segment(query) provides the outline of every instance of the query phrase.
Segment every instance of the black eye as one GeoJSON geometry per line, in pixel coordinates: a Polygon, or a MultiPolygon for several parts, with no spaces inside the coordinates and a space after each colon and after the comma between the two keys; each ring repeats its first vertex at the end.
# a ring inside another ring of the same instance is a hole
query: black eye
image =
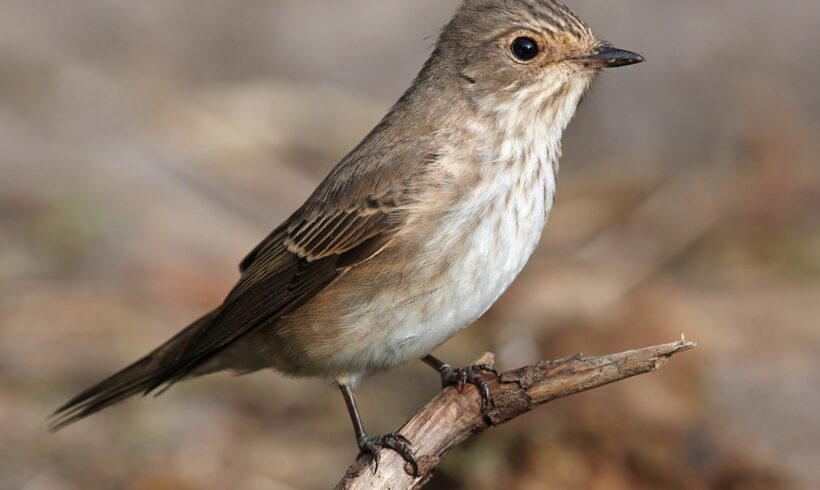
{"type": "Polygon", "coordinates": [[[535,58],[539,52],[538,44],[532,38],[526,37],[519,37],[514,40],[511,47],[513,53],[516,58],[522,61],[529,61],[535,58]]]}

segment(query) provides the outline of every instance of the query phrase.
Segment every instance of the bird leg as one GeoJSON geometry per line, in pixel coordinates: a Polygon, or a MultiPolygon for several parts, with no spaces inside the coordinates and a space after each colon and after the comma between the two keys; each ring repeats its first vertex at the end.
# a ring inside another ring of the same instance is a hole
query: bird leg
{"type": "Polygon", "coordinates": [[[423,362],[437,370],[441,376],[442,386],[445,387],[453,385],[457,386],[459,391],[462,391],[465,384],[469,383],[477,387],[482,398],[481,412],[486,413],[492,405],[492,399],[487,381],[481,375],[484,373],[491,374],[498,377],[497,371],[487,364],[474,365],[457,368],[452,367],[431,355],[428,355],[421,359],[423,362]]]}
{"type": "Polygon", "coordinates": [[[378,470],[380,459],[380,449],[385,448],[392,449],[401,455],[403,459],[411,465],[413,470],[413,476],[419,476],[418,464],[415,455],[410,447],[411,443],[406,437],[398,433],[393,433],[377,436],[370,436],[365,432],[352,390],[348,385],[339,384],[353,425],[357,444],[360,450],[360,456],[367,454],[371,456],[373,463],[373,473],[375,474],[378,470]]]}

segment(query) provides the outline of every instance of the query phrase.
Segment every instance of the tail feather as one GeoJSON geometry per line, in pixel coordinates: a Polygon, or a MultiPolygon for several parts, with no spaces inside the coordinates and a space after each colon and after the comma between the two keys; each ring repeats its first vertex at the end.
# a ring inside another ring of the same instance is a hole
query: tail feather
{"type": "Polygon", "coordinates": [[[51,416],[48,428],[53,432],[136,394],[146,395],[163,385],[167,380],[163,379],[169,365],[173,364],[179,357],[181,347],[215,316],[216,312],[214,311],[197,320],[171,339],[146,356],[95,385],[83,391],[58,408],[51,416]]]}

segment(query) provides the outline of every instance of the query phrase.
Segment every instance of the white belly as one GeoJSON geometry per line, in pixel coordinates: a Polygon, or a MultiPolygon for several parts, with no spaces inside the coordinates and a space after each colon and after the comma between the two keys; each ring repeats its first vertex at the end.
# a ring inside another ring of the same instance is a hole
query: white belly
{"type": "MultiPolygon", "coordinates": [[[[430,352],[485,313],[519,274],[537,246],[554,198],[555,178],[551,165],[540,167],[533,163],[517,172],[486,178],[452,208],[448,218],[432,224],[426,249],[418,252],[420,267],[401,279],[406,288],[384,287],[363,302],[357,297],[354,308],[334,319],[338,343],[334,351],[290,361],[281,348],[283,344],[280,330],[262,331],[260,339],[254,338],[235,347],[232,356],[203,372],[229,368],[246,372],[272,366],[293,374],[343,376],[348,383],[355,384],[361,377],[419,359],[430,352]]],[[[310,349],[299,347],[307,356],[310,349]]]]}
{"type": "Polygon", "coordinates": [[[410,299],[377,297],[373,308],[363,308],[373,316],[368,321],[387,326],[375,340],[374,349],[365,348],[358,353],[370,359],[372,371],[386,369],[424,356],[485,313],[519,274],[537,246],[554,198],[555,178],[551,166],[535,171],[537,163],[533,162],[530,167],[515,175],[485,180],[485,184],[478,187],[452,211],[451,229],[439,228],[431,238],[428,256],[444,256],[447,262],[436,266],[445,271],[425,290],[420,290],[410,299]],[[385,310],[383,305],[393,303],[402,306],[385,310]],[[464,238],[465,225],[472,231],[464,238]],[[456,251],[448,256],[446,251],[456,251]]]}

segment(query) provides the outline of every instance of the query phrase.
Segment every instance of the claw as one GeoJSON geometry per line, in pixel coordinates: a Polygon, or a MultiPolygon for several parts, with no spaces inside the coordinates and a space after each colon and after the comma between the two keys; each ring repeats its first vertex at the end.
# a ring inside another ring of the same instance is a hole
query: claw
{"type": "Polygon", "coordinates": [[[395,437],[401,442],[408,446],[412,444],[410,440],[406,437],[403,435],[398,433],[394,433],[395,437]]]}
{"type": "Polygon", "coordinates": [[[440,370],[443,387],[455,385],[459,392],[462,392],[465,384],[469,383],[477,387],[481,396],[481,411],[484,415],[491,407],[493,402],[487,381],[480,375],[484,373],[490,374],[496,378],[498,375],[497,371],[487,364],[482,364],[458,368],[454,368],[448,365],[444,365],[440,370]]]}
{"type": "Polygon", "coordinates": [[[403,459],[411,465],[413,470],[413,477],[418,476],[419,472],[418,465],[415,455],[410,447],[411,441],[401,434],[395,433],[391,433],[380,436],[366,436],[358,441],[359,447],[362,455],[369,454],[372,459],[372,468],[373,474],[377,473],[380,461],[380,450],[384,448],[393,450],[400,454],[403,459]]]}

